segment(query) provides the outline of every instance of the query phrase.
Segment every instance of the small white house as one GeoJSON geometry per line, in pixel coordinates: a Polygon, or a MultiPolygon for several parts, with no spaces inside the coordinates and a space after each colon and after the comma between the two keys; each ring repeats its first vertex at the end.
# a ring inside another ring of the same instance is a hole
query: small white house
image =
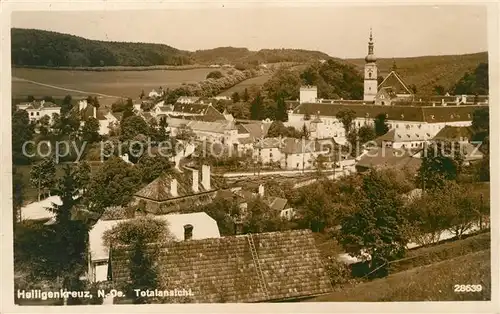
{"type": "MultiPolygon", "coordinates": [[[[175,241],[185,241],[186,227],[190,229],[191,240],[197,240],[209,238],[220,238],[218,226],[216,221],[204,212],[196,212],[198,213],[159,215],[154,217],[168,222],[168,229],[175,239],[175,241]]],[[[103,238],[104,233],[121,223],[130,219],[121,219],[119,220],[99,220],[92,228],[89,233],[89,250],[88,279],[92,282],[96,282],[107,281],[109,253],[109,247],[105,245],[103,238]]]]}

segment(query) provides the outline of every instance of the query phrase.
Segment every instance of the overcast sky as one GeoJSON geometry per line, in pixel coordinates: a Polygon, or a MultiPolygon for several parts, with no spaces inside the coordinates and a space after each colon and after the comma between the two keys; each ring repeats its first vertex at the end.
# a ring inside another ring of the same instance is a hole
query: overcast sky
{"type": "Polygon", "coordinates": [[[375,54],[380,57],[403,57],[429,55],[460,54],[487,51],[487,33],[486,8],[478,6],[411,6],[347,7],[331,6],[320,8],[245,8],[227,8],[199,10],[189,9],[180,10],[56,12],[15,12],[12,16],[12,27],[44,29],[76,35],[91,39],[118,41],[164,43],[179,49],[192,51],[223,46],[244,47],[254,50],[266,48],[290,48],[319,50],[339,58],[364,57],[367,52],[367,43],[370,27],[372,27],[375,41],[375,54]]]}

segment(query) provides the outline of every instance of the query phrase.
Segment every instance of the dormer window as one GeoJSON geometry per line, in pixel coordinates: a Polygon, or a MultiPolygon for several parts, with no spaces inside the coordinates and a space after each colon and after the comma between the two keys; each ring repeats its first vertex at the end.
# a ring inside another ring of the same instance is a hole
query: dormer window
{"type": "Polygon", "coordinates": [[[184,240],[188,240],[192,239],[193,233],[193,226],[190,224],[186,224],[188,225],[184,225],[184,240]]]}
{"type": "Polygon", "coordinates": [[[389,118],[388,114],[385,114],[385,117],[386,119],[389,118]]]}
{"type": "Polygon", "coordinates": [[[468,114],[468,118],[471,118],[471,116],[472,115],[468,114]]]}
{"type": "Polygon", "coordinates": [[[431,115],[431,119],[434,120],[434,115],[431,115]]]}
{"type": "Polygon", "coordinates": [[[383,95],[380,96],[381,99],[385,99],[385,96],[383,95]]]}
{"type": "Polygon", "coordinates": [[[404,119],[404,115],[402,113],[401,115],[401,119],[404,119]]]}

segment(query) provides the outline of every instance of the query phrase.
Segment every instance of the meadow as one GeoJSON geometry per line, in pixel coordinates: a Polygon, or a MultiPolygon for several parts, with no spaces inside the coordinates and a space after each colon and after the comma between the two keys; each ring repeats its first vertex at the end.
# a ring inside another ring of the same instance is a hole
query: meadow
{"type": "Polygon", "coordinates": [[[271,75],[261,75],[263,76],[259,76],[245,80],[234,86],[223,92],[218,95],[221,96],[231,96],[234,92],[243,93],[245,89],[246,88],[250,88],[250,86],[255,85],[259,87],[260,87],[266,83],[271,77],[271,75]]]}
{"type": "Polygon", "coordinates": [[[160,86],[164,88],[175,88],[180,86],[184,83],[195,83],[204,80],[209,72],[215,70],[210,68],[202,68],[183,70],[161,70],[139,71],[88,71],[17,68],[12,68],[12,87],[13,97],[32,95],[65,95],[69,94],[74,95],[90,94],[95,93],[118,97],[123,97],[138,98],[143,89],[147,95],[153,88],[157,90],[160,86]],[[22,79],[62,88],[69,89],[75,91],[67,91],[40,85],[20,80],[18,79],[22,79]]]}
{"type": "Polygon", "coordinates": [[[442,301],[491,300],[491,277],[490,250],[487,249],[437,263],[400,272],[387,277],[356,285],[344,287],[333,293],[311,299],[312,302],[338,301],[347,302],[351,301],[360,302],[407,301],[442,301]],[[463,283],[481,285],[483,289],[479,292],[468,292],[458,293],[454,291],[454,285],[463,283]]]}

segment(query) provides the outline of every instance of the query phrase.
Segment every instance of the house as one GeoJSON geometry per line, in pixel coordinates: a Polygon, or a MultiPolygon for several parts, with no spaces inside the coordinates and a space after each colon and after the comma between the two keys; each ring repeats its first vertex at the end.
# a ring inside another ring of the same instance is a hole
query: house
{"type": "Polygon", "coordinates": [[[473,140],[474,132],[471,127],[460,127],[450,126],[446,126],[436,134],[433,139],[435,141],[443,141],[448,140],[446,141],[466,142],[470,142],[473,140]]]}
{"type": "Polygon", "coordinates": [[[200,97],[188,96],[181,96],[177,99],[176,103],[183,104],[193,104],[197,103],[200,99],[200,97]]]}
{"type": "Polygon", "coordinates": [[[401,148],[400,149],[396,149],[388,147],[375,147],[370,149],[359,157],[359,161],[355,165],[357,172],[365,172],[371,169],[383,169],[390,168],[398,170],[407,170],[415,174],[420,168],[422,161],[418,154],[409,150],[401,148]]]}
{"type": "Polygon", "coordinates": [[[391,94],[395,96],[394,98],[403,99],[401,100],[409,99],[413,99],[413,92],[409,89],[407,85],[395,70],[392,70],[378,86],[378,93],[386,93],[388,88],[391,94]]]}
{"type": "Polygon", "coordinates": [[[203,165],[200,177],[199,170],[187,168],[173,170],[160,176],[134,194],[133,206],[137,206],[138,210],[148,213],[156,214],[177,213],[194,206],[205,204],[211,202],[220,186],[220,184],[211,178],[210,166],[203,165]]]}
{"type": "Polygon", "coordinates": [[[23,110],[27,111],[30,121],[36,121],[40,120],[44,116],[49,116],[51,124],[54,113],[55,114],[60,115],[61,107],[58,105],[51,102],[46,101],[42,100],[41,101],[37,101],[21,103],[16,105],[17,110],[23,110]]]}
{"type": "Polygon", "coordinates": [[[88,118],[93,118],[98,120],[99,124],[99,135],[105,135],[109,134],[111,127],[116,126],[119,122],[118,118],[110,111],[106,109],[97,108],[91,104],[87,104],[89,103],[85,99],[78,102],[78,107],[76,107],[72,110],[77,110],[77,115],[79,116],[82,126],[88,118]]]}
{"type": "MultiPolygon", "coordinates": [[[[323,265],[321,255],[310,230],[293,230],[295,231],[274,232],[175,242],[157,243],[149,245],[149,250],[160,252],[151,255],[157,265],[158,277],[158,290],[171,289],[182,286],[192,290],[192,296],[184,298],[159,298],[157,302],[164,303],[187,302],[194,303],[239,302],[243,303],[299,300],[330,292],[332,288],[327,272],[323,265]]],[[[128,246],[113,247],[111,256],[112,282],[116,288],[124,287],[130,280],[129,261],[132,248],[128,246]]]]}
{"type": "Polygon", "coordinates": [[[172,136],[178,136],[184,129],[188,128],[194,133],[195,137],[194,139],[202,141],[207,141],[213,143],[219,143],[227,145],[232,145],[237,143],[237,139],[238,131],[233,121],[218,121],[212,122],[171,118],[170,117],[166,120],[172,136]]]}
{"type": "Polygon", "coordinates": [[[285,138],[283,141],[283,145],[281,149],[282,158],[281,159],[281,167],[285,169],[294,169],[301,170],[314,168],[316,158],[320,155],[327,155],[331,153],[330,147],[326,146],[315,140],[310,140],[290,138],[285,138]]]}
{"type": "MultiPolygon", "coordinates": [[[[108,277],[109,246],[104,243],[103,236],[106,231],[110,230],[114,227],[123,222],[129,221],[130,219],[107,220],[99,219],[89,232],[88,268],[87,277],[91,282],[98,282],[107,281],[108,277]]],[[[176,241],[183,241],[185,234],[185,226],[191,225],[191,231],[192,239],[195,240],[220,237],[219,229],[215,220],[202,211],[197,213],[177,214],[159,215],[153,217],[166,221],[170,232],[176,241]]]]}
{"type": "Polygon", "coordinates": [[[379,137],[374,140],[377,144],[377,146],[382,147],[382,146],[397,149],[402,148],[406,148],[413,149],[420,148],[432,138],[431,134],[425,130],[419,129],[408,130],[406,129],[391,129],[385,134],[379,137]]]}
{"type": "Polygon", "coordinates": [[[202,118],[207,121],[223,121],[227,118],[210,104],[212,103],[205,104],[195,103],[180,103],[178,102],[172,105],[165,105],[163,101],[157,104],[151,112],[158,120],[158,116],[163,114],[164,115],[181,118],[190,116],[191,117],[202,118]]]}
{"type": "Polygon", "coordinates": [[[154,88],[148,95],[149,98],[157,98],[161,96],[162,96],[163,92],[162,90],[159,92],[157,92],[154,88]]]}

